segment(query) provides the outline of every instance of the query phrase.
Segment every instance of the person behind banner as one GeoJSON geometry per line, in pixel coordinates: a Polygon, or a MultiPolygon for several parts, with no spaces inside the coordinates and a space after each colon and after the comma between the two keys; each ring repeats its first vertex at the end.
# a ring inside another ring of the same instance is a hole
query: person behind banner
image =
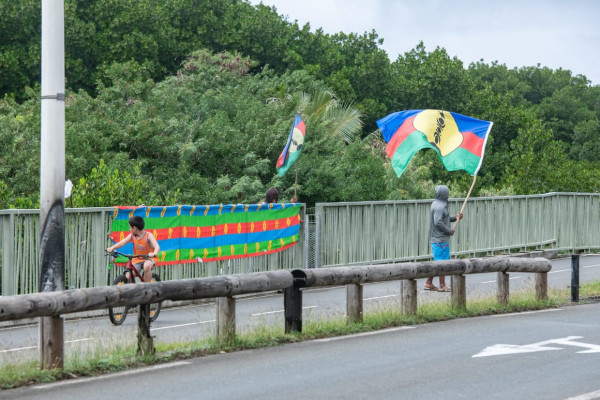
{"type": "MultiPolygon", "coordinates": [[[[450,223],[462,219],[463,215],[460,211],[456,216],[449,216],[448,207],[449,190],[447,186],[443,185],[438,185],[435,189],[435,199],[431,205],[430,218],[430,238],[434,261],[445,260],[450,260],[450,236],[455,235],[450,223]]],[[[429,277],[424,284],[424,289],[428,290],[444,292],[450,292],[451,289],[445,284],[445,276],[439,275],[439,288],[435,287],[433,283],[433,277],[429,277]]]]}
{"type": "Polygon", "coordinates": [[[270,187],[267,191],[265,195],[265,202],[266,204],[277,203],[279,198],[279,193],[278,189],[274,187],[270,187]]]}
{"type": "Polygon", "coordinates": [[[114,245],[106,249],[107,252],[111,252],[125,245],[130,242],[133,242],[134,255],[147,255],[152,258],[145,259],[141,257],[131,260],[139,273],[143,268],[143,278],[145,283],[150,283],[152,278],[152,269],[156,266],[157,258],[160,248],[158,243],[152,233],[144,230],[145,222],[141,216],[133,216],[128,220],[131,232],[127,237],[114,245]]]}
{"type": "MultiPolygon", "coordinates": [[[[264,204],[277,203],[279,199],[279,190],[274,187],[270,187],[266,192],[264,204]]],[[[293,196],[290,200],[291,203],[297,203],[297,197],[293,196]]]]}

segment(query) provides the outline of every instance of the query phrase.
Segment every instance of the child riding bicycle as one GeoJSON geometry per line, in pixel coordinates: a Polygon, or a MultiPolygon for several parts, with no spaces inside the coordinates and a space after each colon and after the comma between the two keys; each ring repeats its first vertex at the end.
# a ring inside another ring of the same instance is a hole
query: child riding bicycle
{"type": "Polygon", "coordinates": [[[151,270],[156,266],[157,258],[160,248],[156,239],[150,232],[144,230],[145,222],[141,216],[133,216],[128,220],[131,232],[127,237],[105,250],[109,253],[121,247],[130,242],[133,242],[134,255],[146,255],[152,258],[145,259],[141,257],[132,260],[135,267],[139,273],[143,268],[143,278],[146,283],[151,282],[152,276],[151,270]]]}

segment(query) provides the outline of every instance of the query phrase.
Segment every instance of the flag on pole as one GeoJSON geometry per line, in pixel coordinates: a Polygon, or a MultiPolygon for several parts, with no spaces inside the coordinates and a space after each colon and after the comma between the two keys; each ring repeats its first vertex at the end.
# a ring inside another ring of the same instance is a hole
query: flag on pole
{"type": "Polygon", "coordinates": [[[298,113],[297,113],[286,144],[282,152],[277,161],[276,166],[278,174],[282,177],[286,172],[292,166],[299,156],[302,148],[305,136],[305,124],[298,113]]]}
{"type": "Polygon", "coordinates": [[[400,177],[408,165],[413,156],[421,149],[428,148],[435,150],[447,171],[466,170],[470,175],[475,176],[480,168],[483,159],[485,147],[493,122],[476,119],[452,112],[427,109],[425,110],[410,110],[393,113],[377,121],[378,126],[387,144],[386,151],[391,160],[392,166],[398,177],[400,177]]]}

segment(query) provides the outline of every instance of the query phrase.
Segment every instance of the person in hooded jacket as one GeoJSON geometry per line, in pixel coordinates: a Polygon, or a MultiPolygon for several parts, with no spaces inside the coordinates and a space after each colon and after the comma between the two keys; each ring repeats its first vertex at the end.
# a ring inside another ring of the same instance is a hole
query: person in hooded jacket
{"type": "MultiPolygon", "coordinates": [[[[463,215],[460,211],[456,216],[449,216],[448,206],[449,190],[447,186],[443,185],[438,185],[435,189],[435,199],[431,205],[430,218],[430,238],[434,261],[450,259],[450,236],[454,235],[454,230],[451,226],[451,223],[462,219],[463,215]]],[[[434,286],[433,281],[433,277],[429,277],[424,284],[424,289],[429,290],[445,292],[449,292],[450,288],[445,284],[445,276],[439,275],[439,288],[434,286]]]]}

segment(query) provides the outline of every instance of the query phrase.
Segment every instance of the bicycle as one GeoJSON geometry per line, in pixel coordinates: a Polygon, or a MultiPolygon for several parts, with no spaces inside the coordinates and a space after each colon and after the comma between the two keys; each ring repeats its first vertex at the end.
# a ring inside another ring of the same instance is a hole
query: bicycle
{"type": "MultiPolygon", "coordinates": [[[[119,252],[115,250],[115,251],[108,253],[107,251],[107,256],[118,257],[119,255],[128,258],[128,261],[125,267],[125,272],[120,275],[113,281],[112,285],[121,285],[131,283],[136,283],[136,278],[139,278],[143,282],[142,274],[134,266],[132,260],[134,258],[142,258],[146,259],[151,258],[146,255],[130,255],[119,252]]],[[[122,306],[118,307],[108,307],[109,319],[115,325],[121,325],[124,321],[128,312],[133,306],[122,306]]],[[[154,322],[157,318],[160,312],[162,305],[162,301],[150,304],[150,321],[154,322]]],[[[160,278],[156,273],[152,273],[152,277],[151,282],[159,282],[160,278]]]]}

